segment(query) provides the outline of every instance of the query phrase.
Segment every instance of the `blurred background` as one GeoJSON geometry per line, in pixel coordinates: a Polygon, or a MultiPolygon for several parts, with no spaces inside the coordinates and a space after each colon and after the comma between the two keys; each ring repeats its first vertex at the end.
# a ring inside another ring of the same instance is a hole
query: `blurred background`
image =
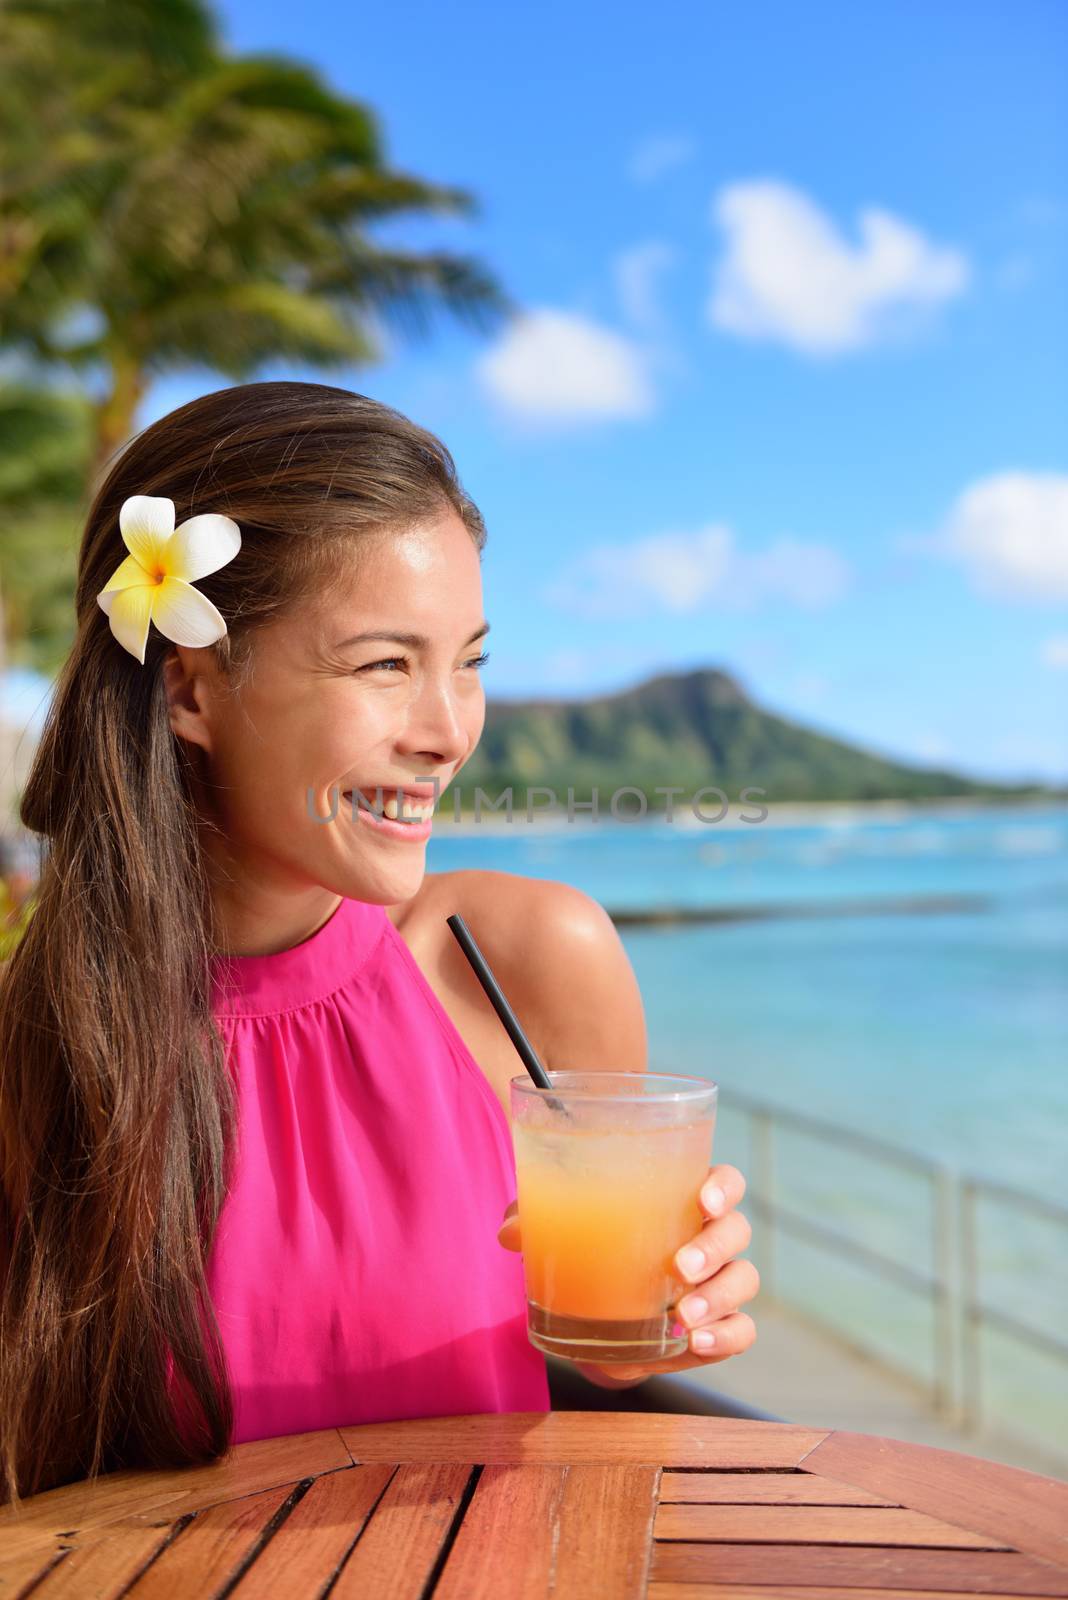
{"type": "Polygon", "coordinates": [[[629,2],[367,6],[239,0],[8,0],[0,13],[0,956],[31,916],[41,847],[18,825],[18,795],[70,636],[79,527],[97,477],[133,432],[197,394],[249,379],[295,377],[348,385],[393,405],[443,436],[490,528],[484,568],[491,641],[486,738],[464,779],[517,794],[517,814],[440,821],[430,869],[477,865],[570,880],[596,896],[615,916],[647,1001],[653,1068],[713,1076],[723,1089],[716,1154],[748,1172],[761,1339],[743,1360],[708,1369],[709,1383],[787,1418],[948,1444],[1023,1465],[1068,1472],[1068,707],[1068,12],[1058,0],[887,0],[678,4],[658,13],[629,2]],[[524,784],[587,800],[631,788],[617,815],[524,814],[524,784]],[[697,815],[686,800],[709,784],[724,790],[697,815]],[[658,788],[681,793],[670,818],[658,788]]]}

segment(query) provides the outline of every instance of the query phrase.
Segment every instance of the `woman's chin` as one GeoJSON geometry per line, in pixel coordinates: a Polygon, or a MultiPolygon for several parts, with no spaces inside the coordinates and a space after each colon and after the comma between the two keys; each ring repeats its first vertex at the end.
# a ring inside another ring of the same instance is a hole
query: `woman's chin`
{"type": "Polygon", "coordinates": [[[419,890],[426,875],[425,850],[409,845],[404,853],[405,859],[393,862],[368,859],[368,852],[360,852],[360,861],[348,863],[346,878],[351,886],[344,891],[351,897],[373,903],[392,905],[412,898],[419,890]]]}

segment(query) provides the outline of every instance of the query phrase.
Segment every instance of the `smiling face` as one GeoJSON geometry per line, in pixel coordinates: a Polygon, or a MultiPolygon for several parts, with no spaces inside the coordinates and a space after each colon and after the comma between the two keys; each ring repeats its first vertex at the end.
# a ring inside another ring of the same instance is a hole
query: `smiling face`
{"type": "Polygon", "coordinates": [[[451,511],[408,530],[370,535],[355,542],[352,574],[261,629],[254,639],[251,672],[236,692],[219,676],[209,651],[177,647],[166,672],[173,730],[206,750],[207,781],[198,799],[220,831],[206,830],[205,843],[213,871],[213,892],[231,928],[284,924],[286,907],[299,918],[336,894],[390,906],[415,895],[424,875],[427,826],[381,822],[343,796],[362,791],[379,807],[399,785],[442,792],[478,744],[486,711],[479,662],[485,632],[479,551],[461,519],[451,511]]]}

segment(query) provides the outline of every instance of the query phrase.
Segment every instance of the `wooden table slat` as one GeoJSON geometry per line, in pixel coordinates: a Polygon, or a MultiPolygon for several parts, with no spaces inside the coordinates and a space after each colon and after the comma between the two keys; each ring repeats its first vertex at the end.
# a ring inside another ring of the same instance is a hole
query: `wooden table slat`
{"type": "Polygon", "coordinates": [[[210,1507],[194,1516],[127,1591],[138,1600],[170,1600],[181,1595],[207,1597],[231,1580],[267,1529],[273,1517],[285,1503],[293,1490],[285,1486],[210,1507]]]}
{"type": "Polygon", "coordinates": [[[182,1595],[309,1600],[329,1589],[335,1600],[381,1594],[401,1600],[654,1600],[965,1600],[1068,1599],[1068,1484],[960,1454],[869,1436],[687,1414],[540,1413],[421,1419],[271,1439],[239,1446],[218,1464],[176,1471],[119,1473],[46,1493],[0,1514],[0,1600],[147,1600],[182,1595]]]}
{"type": "Polygon", "coordinates": [[[241,1444],[220,1461],[205,1466],[161,1471],[124,1471],[103,1475],[94,1481],[66,1485],[23,1501],[18,1508],[0,1507],[0,1541],[5,1561],[25,1551],[53,1549],[57,1538],[74,1530],[82,1543],[92,1531],[135,1516],[152,1514],[173,1520],[186,1513],[339,1468],[351,1466],[352,1460],[336,1429],[241,1444]]]}
{"type": "Polygon", "coordinates": [[[659,1497],[660,1503],[733,1504],[893,1506],[897,1503],[866,1490],[802,1471],[765,1473],[687,1472],[665,1470],[662,1474],[659,1497]]]}
{"type": "Polygon", "coordinates": [[[1013,1593],[1028,1596],[1068,1597],[1068,1572],[1013,1552],[912,1549],[896,1549],[874,1546],[833,1546],[745,1544],[656,1543],[649,1576],[656,1581],[764,1585],[778,1596],[784,1586],[820,1588],[832,1593],[842,1587],[950,1590],[977,1595],[1013,1593]]]}
{"type": "Polygon", "coordinates": [[[746,1506],[660,1503],[654,1526],[654,1537],[659,1540],[743,1543],[851,1544],[942,1548],[1007,1549],[1006,1543],[906,1509],[876,1507],[779,1505],[746,1506]]]}
{"type": "Polygon", "coordinates": [[[827,1432],[786,1424],[680,1414],[610,1412],[605,1411],[496,1414],[434,1418],[339,1429],[340,1436],[355,1460],[448,1462],[505,1465],[524,1462],[557,1465],[589,1463],[708,1467],[728,1469],[795,1468],[828,1436],[827,1432]]]}
{"type": "Polygon", "coordinates": [[[113,1600],[123,1595],[138,1576],[159,1554],[172,1535],[172,1527],[167,1524],[160,1526],[133,1523],[113,1525],[108,1537],[71,1549],[32,1591],[33,1600],[113,1600]]]}
{"type": "Polygon", "coordinates": [[[658,1468],[639,1466],[583,1465],[566,1468],[557,1526],[550,1531],[555,1545],[555,1594],[580,1600],[584,1596],[617,1600],[639,1600],[645,1594],[652,1543],[652,1527],[655,1511],[658,1468]]]}
{"type": "Polygon", "coordinates": [[[804,1470],[893,1494],[902,1504],[1005,1540],[1019,1550],[1068,1567],[1068,1483],[955,1452],[853,1433],[839,1431],[820,1444],[804,1462],[804,1470]]]}
{"type": "Polygon", "coordinates": [[[527,1596],[537,1600],[549,1593],[552,1557],[551,1542],[546,1536],[556,1516],[566,1468],[562,1466],[488,1466],[481,1472],[473,1496],[434,1593],[433,1600],[515,1600],[527,1596]],[[506,1576],[505,1588],[501,1588],[501,1574],[506,1576]]]}
{"type": "Polygon", "coordinates": [[[258,1600],[259,1596],[316,1595],[337,1572],[395,1472],[390,1466],[372,1465],[325,1473],[314,1481],[277,1528],[231,1592],[240,1600],[258,1600]]]}
{"type": "Polygon", "coordinates": [[[640,1600],[645,1591],[657,1478],[655,1467],[583,1464],[569,1468],[536,1465],[485,1467],[434,1594],[434,1600],[540,1600],[549,1593],[573,1600],[640,1600]]]}
{"type": "Polygon", "coordinates": [[[44,1548],[25,1550],[9,1558],[0,1533],[0,1597],[4,1600],[17,1600],[34,1580],[40,1578],[64,1553],[56,1541],[44,1548]]]}
{"type": "MultiPolygon", "coordinates": [[[[825,1594],[835,1600],[973,1600],[973,1593],[957,1590],[880,1589],[845,1587],[818,1590],[808,1586],[749,1586],[661,1582],[653,1581],[648,1587],[647,1600],[821,1600],[825,1594]]],[[[984,1600],[1032,1600],[1032,1596],[1025,1596],[1018,1593],[984,1594],[984,1600]]]]}
{"type": "MultiPolygon", "coordinates": [[[[452,1525],[474,1468],[468,1465],[411,1463],[399,1466],[331,1592],[331,1600],[367,1600],[375,1595],[393,1600],[419,1600],[452,1525]]],[[[376,1469],[363,1467],[354,1470],[367,1471],[376,1469]]]]}

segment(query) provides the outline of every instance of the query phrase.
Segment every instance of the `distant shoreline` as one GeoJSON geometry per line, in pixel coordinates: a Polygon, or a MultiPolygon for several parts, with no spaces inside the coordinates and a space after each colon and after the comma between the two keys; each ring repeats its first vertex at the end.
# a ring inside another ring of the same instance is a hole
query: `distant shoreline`
{"type": "MultiPolygon", "coordinates": [[[[685,804],[677,804],[672,825],[694,832],[822,824],[829,827],[881,821],[911,820],[926,816],[943,819],[1000,811],[1068,811],[1068,798],[1036,797],[1013,799],[953,796],[911,800],[795,801],[777,803],[770,801],[733,803],[720,822],[700,821],[685,804]],[[769,815],[761,822],[743,820],[741,813],[752,813],[764,806],[769,815]]],[[[485,830],[518,834],[522,832],[553,833],[580,826],[587,829],[599,826],[618,828],[667,825],[663,812],[650,812],[645,818],[620,820],[604,815],[596,819],[581,813],[571,822],[557,814],[547,813],[528,820],[524,810],[517,806],[511,822],[503,813],[485,810],[478,822],[469,811],[457,819],[448,807],[448,790],[441,811],[435,815],[434,832],[441,835],[476,836],[485,830]]]]}

